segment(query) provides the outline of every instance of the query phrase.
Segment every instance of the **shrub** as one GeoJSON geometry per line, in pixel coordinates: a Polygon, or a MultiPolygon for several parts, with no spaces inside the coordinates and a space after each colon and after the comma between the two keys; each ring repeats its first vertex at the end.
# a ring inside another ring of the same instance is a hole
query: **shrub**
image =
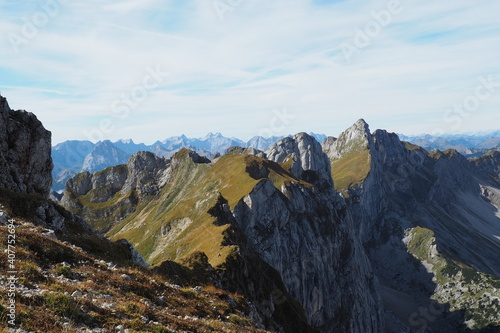
{"type": "Polygon", "coordinates": [[[72,275],[72,271],[70,267],[66,266],[58,266],[56,270],[56,274],[65,276],[66,278],[70,278],[72,275]]]}
{"type": "Polygon", "coordinates": [[[228,321],[240,326],[251,326],[252,324],[250,320],[246,318],[239,316],[235,314],[231,314],[228,319],[228,321]]]}
{"type": "Polygon", "coordinates": [[[136,318],[136,319],[131,320],[128,324],[129,327],[134,330],[140,330],[144,329],[145,325],[140,319],[136,318]]]}
{"type": "Polygon", "coordinates": [[[44,275],[41,272],[39,268],[36,264],[29,262],[24,262],[21,267],[23,276],[23,277],[27,279],[27,282],[38,282],[45,281],[46,279],[44,275]]]}
{"type": "Polygon", "coordinates": [[[192,299],[196,298],[198,293],[193,289],[191,288],[185,288],[181,289],[181,295],[186,298],[191,299],[192,299]]]}
{"type": "Polygon", "coordinates": [[[57,315],[68,317],[72,316],[76,312],[77,307],[73,299],[68,295],[58,292],[53,293],[49,293],[44,296],[44,299],[49,308],[57,315]]]}

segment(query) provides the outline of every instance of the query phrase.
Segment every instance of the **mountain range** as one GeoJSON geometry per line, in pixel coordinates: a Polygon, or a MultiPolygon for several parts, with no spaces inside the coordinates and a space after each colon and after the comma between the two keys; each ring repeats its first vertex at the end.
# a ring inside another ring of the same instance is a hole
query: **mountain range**
{"type": "MultiPolygon", "coordinates": [[[[79,172],[86,171],[92,172],[99,171],[111,166],[125,163],[132,154],[141,151],[150,151],[161,157],[169,158],[183,147],[194,151],[203,156],[210,158],[218,154],[224,154],[228,148],[235,146],[255,149],[264,151],[284,136],[275,136],[267,138],[258,135],[245,142],[236,138],[228,138],[219,133],[209,133],[203,138],[189,138],[184,135],[173,137],[147,145],[143,143],[136,143],[131,139],[112,142],[108,140],[95,143],[88,141],[69,140],[55,145],[52,150],[52,157],[54,162],[53,179],[54,177],[53,191],[58,192],[63,191],[67,180],[79,172]]],[[[437,150],[455,149],[467,157],[478,157],[493,149],[500,149],[500,132],[493,132],[488,134],[444,136],[433,136],[429,135],[415,136],[409,136],[399,135],[402,140],[418,145],[427,150],[437,150]]],[[[327,136],[323,134],[308,133],[321,143],[327,136]]]]}
{"type": "MultiPolygon", "coordinates": [[[[397,135],[383,130],[370,131],[367,123],[361,119],[337,137],[327,137],[320,146],[315,138],[305,133],[283,138],[264,151],[242,147],[229,149],[225,155],[209,160],[184,148],[167,160],[145,152],[134,154],[126,164],[95,173],[82,173],[69,181],[61,204],[74,213],[82,216],[110,239],[128,238],[149,263],[162,266],[165,261],[180,261],[199,250],[207,254],[210,265],[217,270],[225,266],[237,247],[238,259],[249,264],[254,257],[261,258],[280,275],[285,289],[279,290],[301,304],[308,323],[324,332],[424,332],[494,331],[500,323],[500,279],[500,189],[499,176],[500,152],[491,149],[484,157],[468,160],[454,149],[429,151],[400,139],[397,135]]],[[[238,289],[249,298],[261,297],[255,290],[238,289]]],[[[246,273],[245,279],[263,278],[246,273]]]]}
{"type": "MultiPolygon", "coordinates": [[[[454,149],[429,151],[382,129],[372,131],[362,118],[338,136],[319,140],[304,132],[282,138],[265,149],[231,146],[222,154],[206,157],[191,149],[181,148],[167,159],[149,151],[133,152],[125,162],[95,172],[83,171],[68,179],[61,201],[50,200],[52,161],[50,150],[50,134],[31,112],[11,110],[4,98],[0,98],[0,234],[6,237],[15,227],[17,258],[9,264],[18,269],[19,283],[10,288],[5,274],[0,275],[0,299],[9,299],[15,290],[17,306],[16,329],[27,331],[74,332],[137,331],[160,332],[334,332],[364,333],[383,332],[499,332],[500,324],[500,152],[493,148],[480,157],[468,159],[454,149]]],[[[98,163],[115,144],[102,142],[102,152],[79,160],[98,163]]],[[[2,244],[2,270],[7,270],[8,249],[2,244]]],[[[5,321],[10,310],[4,303],[0,304],[0,318],[5,321]]],[[[122,156],[115,152],[110,157],[118,161],[122,156]]]]}
{"type": "MultiPolygon", "coordinates": [[[[70,140],[55,145],[52,150],[52,156],[54,163],[53,177],[54,177],[53,191],[58,192],[63,190],[67,180],[79,172],[86,171],[92,172],[99,171],[111,166],[125,163],[132,154],[141,151],[154,152],[157,156],[169,158],[176,152],[183,148],[191,149],[199,154],[210,158],[218,154],[223,154],[229,148],[233,146],[251,147],[257,149],[264,150],[283,137],[276,137],[265,138],[257,135],[246,142],[239,139],[225,137],[220,133],[210,133],[202,138],[188,138],[184,135],[173,137],[147,145],[143,143],[137,144],[131,139],[112,142],[108,140],[96,142],[70,140]]],[[[326,137],[325,135],[310,133],[320,142],[326,137]]]]}

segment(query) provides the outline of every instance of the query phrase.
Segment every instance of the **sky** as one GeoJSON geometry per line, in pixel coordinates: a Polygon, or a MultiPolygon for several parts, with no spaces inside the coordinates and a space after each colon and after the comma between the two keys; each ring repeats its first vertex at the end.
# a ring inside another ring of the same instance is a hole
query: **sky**
{"type": "Polygon", "coordinates": [[[7,98],[12,109],[24,109],[34,113],[52,133],[53,144],[71,139],[96,141],[132,138],[137,142],[149,143],[182,134],[199,138],[210,132],[220,132],[226,136],[246,140],[253,136],[287,135],[303,131],[336,136],[360,118],[364,118],[373,130],[379,128],[407,135],[481,132],[500,129],[500,1],[430,0],[351,1],[325,0],[112,0],[108,1],[40,0],[0,0],[0,93],[7,98]]]}

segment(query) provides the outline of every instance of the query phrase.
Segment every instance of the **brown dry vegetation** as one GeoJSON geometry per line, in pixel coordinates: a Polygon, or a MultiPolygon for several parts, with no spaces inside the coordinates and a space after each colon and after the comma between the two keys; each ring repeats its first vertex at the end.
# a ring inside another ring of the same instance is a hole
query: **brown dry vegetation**
{"type": "MultiPolygon", "coordinates": [[[[63,323],[67,323],[66,332],[77,332],[85,328],[99,327],[112,331],[119,324],[135,332],[172,332],[176,331],[199,332],[264,332],[253,327],[251,322],[245,317],[246,303],[240,295],[230,294],[211,285],[198,292],[190,287],[182,288],[171,284],[169,278],[152,272],[145,268],[130,266],[116,266],[89,254],[78,247],[42,236],[43,228],[25,222],[22,226],[17,227],[16,265],[18,265],[20,281],[17,296],[17,305],[18,323],[22,329],[38,332],[63,332],[63,323]],[[76,291],[82,292],[82,296],[70,296],[76,291]]],[[[6,309],[7,291],[2,287],[0,291],[0,318],[4,328],[6,325],[6,309]]],[[[0,247],[0,270],[6,272],[7,256],[4,243],[0,247]]],[[[6,239],[7,231],[6,226],[0,226],[0,239],[6,239]]],[[[5,286],[5,276],[1,276],[2,282],[1,286],[5,286]]]]}

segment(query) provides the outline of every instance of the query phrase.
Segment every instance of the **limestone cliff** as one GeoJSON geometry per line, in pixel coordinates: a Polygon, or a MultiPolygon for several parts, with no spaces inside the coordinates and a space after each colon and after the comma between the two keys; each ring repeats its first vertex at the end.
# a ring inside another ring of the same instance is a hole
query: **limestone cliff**
{"type": "Polygon", "coordinates": [[[132,155],[126,164],[114,166],[93,174],[85,171],[68,180],[61,204],[72,212],[92,222],[93,226],[102,231],[107,231],[117,222],[134,212],[141,198],[156,194],[163,185],[168,177],[168,169],[170,162],[149,152],[139,152],[132,155]]]}
{"type": "MultiPolygon", "coordinates": [[[[46,130],[34,114],[22,110],[18,111],[11,110],[5,98],[0,96],[0,207],[13,218],[27,220],[39,227],[35,229],[38,234],[42,229],[43,235],[52,239],[70,242],[83,248],[91,253],[98,253],[109,258],[142,264],[140,257],[129,244],[119,243],[111,243],[100,235],[85,221],[80,217],[71,213],[48,198],[52,182],[51,133],[46,130]]],[[[39,251],[45,251],[43,247],[39,251]]]]}
{"type": "Polygon", "coordinates": [[[49,194],[52,182],[51,172],[53,167],[51,156],[51,133],[44,128],[42,124],[34,114],[21,110],[16,111],[11,110],[5,97],[0,96],[0,186],[13,191],[21,193],[38,194],[47,197],[49,194]]]}
{"type": "Polygon", "coordinates": [[[235,219],[249,241],[265,261],[279,272],[287,289],[302,305],[311,324],[325,332],[383,332],[382,308],[377,291],[378,284],[362,247],[352,226],[352,219],[345,206],[333,189],[328,158],[323,154],[320,144],[312,137],[303,132],[290,138],[283,139],[270,148],[266,153],[271,161],[288,163],[292,176],[303,182],[293,182],[276,187],[271,180],[262,179],[249,194],[239,201],[234,210],[235,219]]]}
{"type": "MultiPolygon", "coordinates": [[[[408,247],[408,242],[403,241],[411,231],[418,227],[432,231],[436,251],[450,262],[451,267],[468,267],[478,272],[500,275],[500,263],[498,255],[500,251],[500,228],[498,209],[494,203],[497,197],[498,189],[487,174],[481,170],[481,166],[492,174],[495,163],[489,157],[477,162],[477,167],[454,150],[429,152],[417,146],[400,141],[396,134],[380,130],[370,133],[368,125],[361,120],[339,136],[338,140],[322,145],[332,160],[332,174],[337,186],[337,180],[343,185],[338,189],[344,196],[354,219],[356,228],[362,240],[375,271],[382,285],[382,294],[388,315],[388,322],[396,322],[391,314],[400,319],[403,327],[417,329],[422,327],[420,320],[424,321],[418,311],[419,307],[427,307],[431,300],[442,299],[435,294],[445,283],[437,269],[433,271],[423,260],[424,256],[415,255],[408,247]],[[395,294],[405,302],[395,301],[395,294]]],[[[455,307],[452,313],[444,309],[430,321],[425,318],[425,324],[440,332],[454,332],[472,316],[463,302],[460,307],[455,307]],[[458,309],[465,311],[465,315],[460,313],[458,309]]],[[[402,326],[392,325],[387,329],[402,330],[402,326]]],[[[484,327],[471,325],[475,328],[484,327]]],[[[449,281],[453,282],[453,275],[449,281]]]]}

